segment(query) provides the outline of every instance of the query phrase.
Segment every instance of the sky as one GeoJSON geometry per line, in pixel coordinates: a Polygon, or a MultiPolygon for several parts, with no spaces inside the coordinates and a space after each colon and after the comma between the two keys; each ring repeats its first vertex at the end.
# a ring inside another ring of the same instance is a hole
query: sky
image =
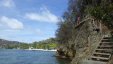
{"type": "Polygon", "coordinates": [[[57,24],[59,21],[59,17],[60,19],[65,11],[66,11],[67,7],[68,0],[0,0],[0,38],[3,39],[14,41],[18,41],[22,42],[31,43],[31,42],[44,40],[52,37],[55,37],[55,33],[58,27],[57,24]]]}

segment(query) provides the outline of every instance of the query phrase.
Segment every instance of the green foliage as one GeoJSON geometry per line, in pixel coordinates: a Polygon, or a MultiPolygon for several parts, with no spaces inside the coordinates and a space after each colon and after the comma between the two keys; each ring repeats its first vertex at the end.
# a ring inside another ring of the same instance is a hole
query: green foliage
{"type": "Polygon", "coordinates": [[[19,46],[15,44],[16,45],[8,45],[4,46],[4,48],[9,49],[14,49],[15,47],[15,50],[18,46],[19,48],[19,46]]]}
{"type": "MultiPolygon", "coordinates": [[[[30,44],[26,43],[19,42],[11,41],[6,41],[5,39],[3,43],[5,42],[4,46],[3,44],[0,46],[0,48],[13,49],[29,49],[31,47],[35,49],[38,49],[36,48],[41,49],[55,49],[57,46],[56,38],[51,38],[49,39],[37,42],[34,42],[30,44]],[[6,42],[7,42],[7,43],[6,44],[6,42]]],[[[3,41],[3,40],[2,39],[2,41],[3,41]]]]}
{"type": "Polygon", "coordinates": [[[37,42],[33,42],[32,46],[33,48],[37,48],[37,42]]]}
{"type": "Polygon", "coordinates": [[[53,43],[38,43],[37,46],[38,49],[55,49],[57,46],[57,44],[53,43]]]}
{"type": "Polygon", "coordinates": [[[22,49],[28,49],[29,48],[29,44],[25,43],[20,43],[16,44],[10,44],[3,46],[3,48],[10,49],[19,49],[17,48],[22,49]]]}
{"type": "Polygon", "coordinates": [[[37,42],[32,43],[31,45],[33,48],[40,49],[55,49],[57,47],[57,43],[55,38],[51,38],[49,39],[37,42]]]}
{"type": "Polygon", "coordinates": [[[99,6],[91,7],[88,8],[87,11],[88,12],[94,17],[99,20],[101,20],[104,24],[110,28],[113,28],[113,21],[112,23],[113,19],[113,13],[112,15],[113,11],[113,4],[106,4],[108,5],[103,5],[99,6]]]}
{"type": "Polygon", "coordinates": [[[29,44],[25,43],[20,43],[19,46],[20,49],[28,49],[29,48],[29,44]]]}
{"type": "Polygon", "coordinates": [[[69,2],[68,11],[65,12],[63,16],[63,21],[60,21],[58,24],[58,28],[56,34],[57,39],[59,43],[68,43],[68,41],[73,37],[71,36],[75,34],[72,34],[72,32],[77,23],[75,22],[77,22],[77,18],[80,17],[84,16],[83,15],[82,13],[84,12],[84,8],[85,8],[82,2],[83,1],[85,0],[69,0],[69,2]],[[81,4],[82,4],[82,5],[81,6],[81,4]]]}
{"type": "Polygon", "coordinates": [[[61,43],[67,43],[67,42],[72,36],[71,37],[72,33],[73,25],[70,21],[66,21],[64,22],[60,22],[59,25],[59,29],[58,29],[56,34],[58,42],[61,43]]]}
{"type": "Polygon", "coordinates": [[[97,18],[100,19],[101,19],[104,12],[101,8],[100,6],[96,7],[90,7],[85,10],[92,15],[92,16],[97,18]]]}
{"type": "Polygon", "coordinates": [[[113,29],[113,0],[69,0],[68,6],[68,10],[64,13],[63,17],[63,21],[59,22],[58,27],[58,29],[56,33],[57,38],[59,43],[68,43],[69,40],[73,38],[71,37],[75,34],[73,33],[71,32],[74,31],[74,27],[76,26],[78,16],[80,19],[80,20],[85,17],[85,16],[90,14],[93,18],[94,16],[94,19],[99,20],[101,20],[108,28],[113,29]]]}

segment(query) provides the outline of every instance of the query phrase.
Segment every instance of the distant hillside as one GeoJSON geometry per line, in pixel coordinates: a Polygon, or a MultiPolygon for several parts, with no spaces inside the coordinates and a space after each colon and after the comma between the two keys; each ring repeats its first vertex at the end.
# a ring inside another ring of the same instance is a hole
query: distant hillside
{"type": "Polygon", "coordinates": [[[0,39],[0,48],[11,49],[18,49],[16,48],[24,49],[28,49],[29,48],[29,44],[16,41],[11,41],[3,39],[0,39]]]}
{"type": "Polygon", "coordinates": [[[11,41],[3,39],[0,39],[0,48],[9,49],[29,49],[29,47],[31,47],[37,49],[55,49],[57,46],[56,39],[54,38],[51,38],[37,42],[34,42],[30,44],[16,41],[11,41]]]}
{"type": "Polygon", "coordinates": [[[20,42],[14,41],[9,41],[4,39],[0,39],[0,48],[13,48],[18,47],[19,43],[20,42]]]}

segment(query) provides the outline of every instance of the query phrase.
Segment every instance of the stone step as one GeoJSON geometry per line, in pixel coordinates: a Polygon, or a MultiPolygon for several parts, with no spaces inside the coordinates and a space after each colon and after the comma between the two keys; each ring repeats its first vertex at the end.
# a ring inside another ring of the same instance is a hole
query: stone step
{"type": "Polygon", "coordinates": [[[95,52],[102,53],[112,53],[112,49],[96,49],[95,52]]]}
{"type": "Polygon", "coordinates": [[[102,54],[98,53],[94,53],[93,56],[98,57],[110,58],[111,57],[110,53],[109,55],[106,53],[100,53],[102,54]]]}
{"type": "Polygon", "coordinates": [[[112,45],[108,44],[102,44],[99,46],[97,47],[106,47],[110,48],[111,47],[112,49],[113,45],[112,43],[112,45]]]}
{"type": "Polygon", "coordinates": [[[112,45],[113,42],[100,42],[103,43],[111,43],[112,45]]]}
{"type": "Polygon", "coordinates": [[[109,60],[109,58],[101,57],[91,56],[91,59],[95,61],[97,61],[108,62],[109,60]]]}
{"type": "Polygon", "coordinates": [[[105,37],[102,39],[111,39],[111,37],[105,37]]]}
{"type": "Polygon", "coordinates": [[[112,42],[112,40],[103,40],[100,42],[112,42]]]}
{"type": "Polygon", "coordinates": [[[82,60],[84,61],[80,62],[80,64],[108,64],[105,62],[96,61],[90,60],[82,60]]]}
{"type": "Polygon", "coordinates": [[[98,47],[98,49],[113,49],[113,47],[98,47]]]}
{"type": "Polygon", "coordinates": [[[112,51],[112,49],[95,49],[100,51],[102,50],[103,51],[112,51]]]}
{"type": "Polygon", "coordinates": [[[101,53],[95,52],[92,54],[101,55],[105,55],[110,56],[112,54],[106,53],[101,53]]]}
{"type": "MultiPolygon", "coordinates": [[[[97,64],[101,63],[102,61],[103,63],[104,64],[105,61],[105,64],[110,60],[111,55],[113,52],[113,39],[112,41],[111,37],[104,37],[101,41],[101,42],[97,48],[96,50],[95,48],[95,51],[91,57],[90,56],[90,60],[94,61],[95,62],[96,61],[98,62],[100,63],[94,63],[97,64]]],[[[91,63],[90,62],[90,64],[91,64],[91,63]]]]}
{"type": "Polygon", "coordinates": [[[112,41],[112,39],[111,39],[101,39],[104,41],[109,41],[107,40],[112,41]]]}
{"type": "Polygon", "coordinates": [[[99,59],[108,60],[109,60],[109,58],[103,57],[91,56],[91,58],[99,59]]]}
{"type": "Polygon", "coordinates": [[[105,43],[100,43],[100,45],[109,45],[113,46],[113,43],[103,42],[105,43]]]}
{"type": "Polygon", "coordinates": [[[101,39],[104,40],[113,40],[110,38],[108,39],[101,39]]]}
{"type": "Polygon", "coordinates": [[[113,49],[113,46],[98,46],[99,49],[113,49]]]}
{"type": "Polygon", "coordinates": [[[104,47],[109,48],[113,47],[113,45],[102,45],[97,47],[104,47]]]}

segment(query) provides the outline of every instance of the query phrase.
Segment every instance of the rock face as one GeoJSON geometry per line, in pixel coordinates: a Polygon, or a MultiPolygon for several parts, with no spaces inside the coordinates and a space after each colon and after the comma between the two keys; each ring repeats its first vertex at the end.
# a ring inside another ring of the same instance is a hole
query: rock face
{"type": "Polygon", "coordinates": [[[73,32],[74,36],[73,34],[72,39],[70,39],[67,43],[63,44],[59,44],[58,51],[58,52],[59,55],[67,57],[71,59],[72,59],[72,60],[71,64],[80,64],[81,61],[85,59],[86,59],[90,58],[88,57],[91,56],[96,47],[99,43],[102,38],[102,37],[107,36],[108,36],[110,32],[107,28],[107,27],[102,24],[101,22],[97,21],[90,17],[83,19],[80,24],[76,26],[73,32]],[[59,54],[61,51],[62,53],[63,54],[59,54]]]}

